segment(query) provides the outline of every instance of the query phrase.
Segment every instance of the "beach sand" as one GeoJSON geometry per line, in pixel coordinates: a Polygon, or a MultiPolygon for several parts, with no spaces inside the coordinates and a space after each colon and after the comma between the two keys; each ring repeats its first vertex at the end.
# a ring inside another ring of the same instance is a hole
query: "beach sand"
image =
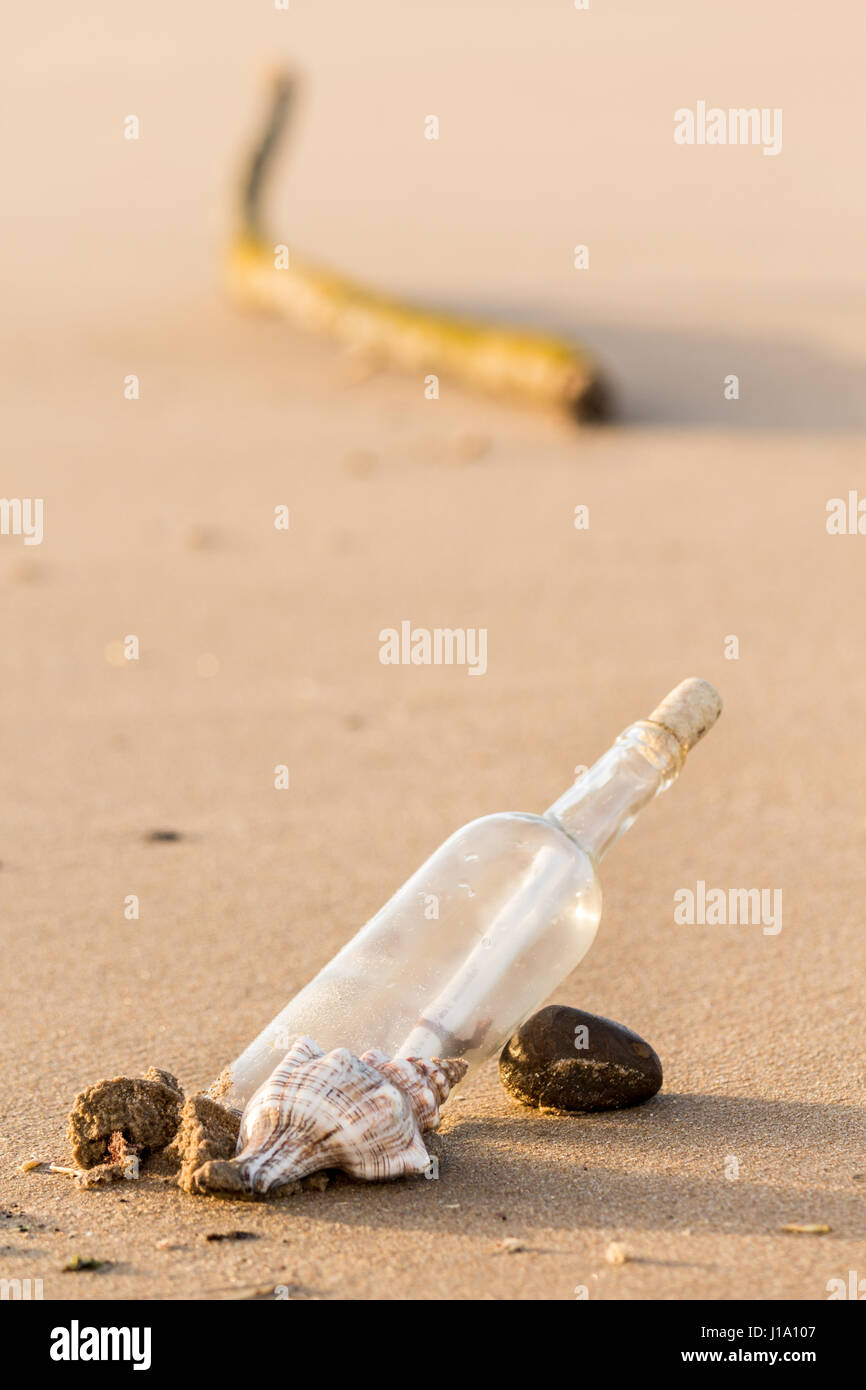
{"type": "Polygon", "coordinates": [[[247,13],[223,3],[176,11],[162,0],[139,15],[96,4],[84,29],[72,15],[19,15],[4,100],[16,132],[5,170],[11,227],[3,263],[4,496],[44,498],[44,544],[0,536],[3,680],[0,1278],[43,1278],[45,1298],[225,1299],[281,1287],[297,1298],[825,1299],[829,1279],[866,1274],[862,880],[866,823],[863,758],[866,538],[826,534],[826,502],[864,485],[864,203],[855,118],[865,20],[853,2],[826,12],[740,4],[696,16],[688,3],[616,7],[352,4],[247,13]],[[86,1193],[63,1176],[18,1170],[27,1159],[68,1161],[64,1124],[75,1092],[103,1076],[165,1066],[193,1090],[211,1080],[451,830],[488,810],[543,810],[622,730],[691,673],[715,682],[726,704],[717,729],[603,865],[605,912],[594,948],[555,998],[624,1022],[650,1040],[664,1062],[664,1089],[642,1108],[599,1116],[540,1115],[510,1101],[489,1063],[445,1107],[441,1178],[363,1187],[346,1183],[265,1204],[190,1198],[155,1177],[86,1193]],[[238,161],[257,119],[262,68],[296,61],[306,91],[272,204],[275,238],[402,295],[575,333],[607,363],[619,389],[620,421],[592,432],[443,385],[437,402],[410,376],[360,376],[334,347],[232,309],[217,278],[238,161]],[[674,146],[672,111],[700,100],[784,108],[784,151],[674,146]],[[380,665],[378,633],[407,619],[417,626],[487,628],[488,672],[380,665]],[[675,925],[674,893],[697,884],[783,890],[783,927],[675,925]],[[95,1272],[61,1272],[74,1254],[108,1262],[95,1272]],[[205,1234],[236,1228],[259,1239],[208,1243],[205,1234]],[[829,1225],[823,1236],[782,1234],[786,1223],[829,1225]],[[119,660],[117,643],[138,636],[140,660],[119,660]],[[590,245],[590,271],[572,269],[574,244],[590,245]],[[121,138],[126,114],[140,115],[140,141],[121,138]],[[423,139],[427,114],[440,115],[440,141],[423,139]],[[740,375],[740,400],[723,399],[727,374],[740,375]],[[291,508],[288,533],[273,528],[277,505],[291,508]],[[274,790],[276,765],[290,767],[290,790],[274,790]],[[140,400],[123,399],[127,375],[140,377],[140,400]],[[577,505],[589,507],[590,530],[574,529],[577,505]],[[612,1239],[632,1258],[607,1264],[612,1239]]]}

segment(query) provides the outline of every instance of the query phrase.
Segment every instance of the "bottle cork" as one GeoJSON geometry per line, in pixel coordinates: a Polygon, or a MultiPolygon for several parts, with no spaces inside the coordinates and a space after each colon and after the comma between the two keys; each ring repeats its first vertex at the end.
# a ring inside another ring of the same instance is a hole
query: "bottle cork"
{"type": "Polygon", "coordinates": [[[687,678],[672,690],[649,716],[649,722],[660,725],[673,734],[686,753],[714,726],[722,710],[721,697],[715,688],[705,680],[697,678],[687,678]]]}

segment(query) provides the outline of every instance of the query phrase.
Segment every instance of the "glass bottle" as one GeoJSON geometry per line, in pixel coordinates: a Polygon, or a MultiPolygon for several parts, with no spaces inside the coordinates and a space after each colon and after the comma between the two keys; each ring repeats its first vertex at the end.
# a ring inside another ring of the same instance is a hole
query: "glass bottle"
{"type": "Polygon", "coordinates": [[[722,703],[714,687],[693,677],[677,686],[647,719],[628,726],[611,748],[542,815],[502,812],[474,820],[453,834],[285,1007],[222,1076],[214,1093],[225,1103],[240,1110],[299,1034],[310,1036],[325,1050],[341,1045],[358,1054],[375,1047],[393,1056],[464,1057],[472,1067],[492,1056],[580,962],[595,937],[603,903],[597,868],[602,857],[632,824],[640,810],[676,780],[689,750],[717,720],[722,703]]]}

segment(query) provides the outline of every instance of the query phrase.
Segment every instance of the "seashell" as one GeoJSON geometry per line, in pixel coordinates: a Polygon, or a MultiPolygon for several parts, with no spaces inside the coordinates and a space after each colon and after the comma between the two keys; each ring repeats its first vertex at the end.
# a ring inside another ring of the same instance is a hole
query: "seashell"
{"type": "Polygon", "coordinates": [[[236,1156],[231,1162],[246,1190],[262,1193],[321,1169],[338,1168],[356,1178],[371,1181],[425,1173],[431,1162],[421,1134],[438,1126],[440,1104],[466,1072],[467,1062],[457,1059],[427,1061],[415,1058],[390,1059],[384,1052],[371,1050],[358,1057],[343,1047],[325,1054],[311,1038],[299,1038],[251,1099],[243,1115],[236,1156]]]}

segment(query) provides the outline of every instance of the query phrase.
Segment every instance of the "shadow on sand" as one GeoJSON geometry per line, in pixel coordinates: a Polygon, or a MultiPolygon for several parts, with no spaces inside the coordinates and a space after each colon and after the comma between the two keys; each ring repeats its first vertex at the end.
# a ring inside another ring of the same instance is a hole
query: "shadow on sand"
{"type": "Polygon", "coordinates": [[[736,430],[794,430],[847,431],[866,427],[866,372],[797,342],[736,340],[590,324],[584,327],[584,339],[609,367],[617,404],[617,418],[626,424],[718,427],[736,430]],[[739,400],[725,400],[724,379],[732,373],[739,378],[739,400]]]}
{"type": "Polygon", "coordinates": [[[866,370],[794,337],[759,340],[666,329],[652,329],[581,320],[517,303],[505,306],[463,304],[449,306],[456,314],[537,328],[585,345],[598,359],[612,384],[616,422],[632,426],[717,427],[735,430],[773,430],[851,431],[866,427],[866,370]],[[725,400],[724,379],[733,373],[739,378],[739,399],[725,400]]]}
{"type": "Polygon", "coordinates": [[[369,1228],[471,1232],[496,1240],[516,1234],[526,1237],[535,1229],[610,1230],[619,1226],[648,1231],[680,1231],[775,1235],[788,1222],[828,1224],[832,1229],[822,1240],[866,1236],[866,1113],[859,1107],[711,1096],[664,1094],[636,1109],[597,1115],[552,1115],[516,1108],[507,1114],[478,1120],[448,1116],[449,1129],[432,1143],[442,1155],[440,1180],[408,1179],[390,1185],[384,1202],[382,1184],[361,1185],[337,1179],[326,1191],[267,1204],[275,1219],[292,1213],[310,1220],[369,1228]],[[749,1157],[769,1133],[789,1145],[796,1138],[799,1176],[792,1179],[784,1168],[771,1180],[750,1178],[749,1157]],[[827,1131],[835,1132],[865,1153],[859,1165],[835,1162],[827,1150],[827,1131]],[[740,1155],[740,1180],[725,1178],[725,1162],[730,1154],[740,1155]],[[804,1169],[824,1179],[821,1187],[803,1180],[804,1169]]]}

